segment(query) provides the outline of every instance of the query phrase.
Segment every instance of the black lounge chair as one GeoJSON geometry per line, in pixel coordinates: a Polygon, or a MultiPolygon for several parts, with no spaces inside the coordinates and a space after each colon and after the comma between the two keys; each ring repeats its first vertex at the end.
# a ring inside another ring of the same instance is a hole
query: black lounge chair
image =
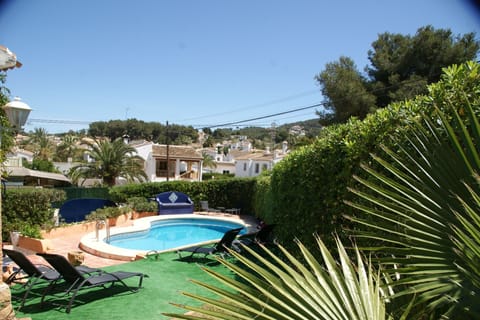
{"type": "Polygon", "coordinates": [[[108,272],[98,269],[98,272],[90,274],[86,274],[79,272],[76,268],[72,266],[64,256],[56,254],[40,253],[36,254],[42,256],[62,277],[56,281],[52,281],[49,286],[45,291],[40,302],[43,304],[45,298],[52,289],[60,284],[58,280],[63,279],[67,287],[65,294],[71,294],[71,298],[66,306],[66,312],[70,313],[72,305],[79,291],[82,289],[97,287],[111,288],[116,282],[120,283],[126,288],[132,292],[137,292],[142,285],[144,275],[143,273],[119,271],[112,272],[108,272]],[[124,280],[135,276],[139,276],[139,281],[138,286],[132,288],[125,283],[124,280]]]}
{"type": "MultiPolygon", "coordinates": [[[[18,267],[4,282],[8,284],[20,282],[25,279],[28,280],[22,285],[26,290],[21,300],[21,303],[19,309],[23,306],[33,286],[40,281],[52,282],[57,280],[62,277],[57,271],[46,265],[40,264],[35,264],[21,252],[4,248],[3,251],[18,267]]],[[[79,266],[75,269],[82,273],[90,273],[99,270],[83,266],[79,266]]]]}
{"type": "Polygon", "coordinates": [[[274,229],[276,225],[274,224],[265,224],[255,233],[253,237],[247,237],[238,239],[234,241],[232,245],[237,251],[241,251],[241,245],[249,246],[255,244],[263,244],[274,243],[272,234],[274,229]]]}
{"type": "Polygon", "coordinates": [[[237,229],[232,229],[226,232],[220,240],[213,246],[208,247],[202,246],[194,246],[185,248],[178,250],[179,258],[182,259],[181,252],[190,252],[189,258],[193,257],[196,254],[204,254],[204,257],[207,257],[208,255],[219,254],[223,255],[227,251],[226,248],[231,248],[233,242],[236,238],[239,233],[243,228],[235,228],[237,229]]]}

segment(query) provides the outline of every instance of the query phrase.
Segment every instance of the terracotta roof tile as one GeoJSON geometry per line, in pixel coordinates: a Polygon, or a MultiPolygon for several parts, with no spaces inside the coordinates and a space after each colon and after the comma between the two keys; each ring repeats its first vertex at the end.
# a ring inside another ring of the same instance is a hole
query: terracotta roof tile
{"type": "MultiPolygon", "coordinates": [[[[197,160],[202,160],[203,156],[196,151],[193,147],[187,146],[183,146],[169,145],[169,158],[179,158],[197,160]]],[[[161,157],[166,158],[167,153],[166,149],[167,149],[166,145],[152,145],[152,153],[154,157],[161,157]]]]}

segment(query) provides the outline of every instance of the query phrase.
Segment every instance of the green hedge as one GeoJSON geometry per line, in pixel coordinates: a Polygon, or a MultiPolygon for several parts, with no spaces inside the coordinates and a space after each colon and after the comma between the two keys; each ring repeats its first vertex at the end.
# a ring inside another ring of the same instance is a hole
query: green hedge
{"type": "Polygon", "coordinates": [[[253,203],[255,188],[255,178],[234,178],[232,179],[212,180],[201,182],[169,181],[170,182],[154,182],[138,184],[129,184],[110,188],[110,195],[111,199],[119,203],[127,203],[129,198],[136,197],[152,198],[159,193],[170,191],[178,191],[187,194],[194,201],[196,210],[200,210],[200,200],[208,200],[211,207],[240,208],[243,214],[255,215],[253,203]]]}
{"type": "Polygon", "coordinates": [[[24,188],[20,189],[10,189],[3,195],[2,210],[2,239],[6,240],[10,238],[9,231],[19,231],[26,235],[40,237],[40,228],[47,228],[52,227],[54,223],[53,218],[54,209],[51,204],[65,201],[66,196],[64,191],[55,189],[43,189],[24,188]]]}
{"type": "Polygon", "coordinates": [[[332,246],[332,233],[338,234],[343,238],[347,237],[354,226],[343,215],[356,215],[352,208],[344,204],[344,200],[349,200],[353,195],[347,190],[355,183],[351,176],[358,175],[365,177],[365,173],[360,168],[361,162],[374,166],[370,157],[371,152],[382,156],[380,145],[385,144],[395,151],[392,136],[403,137],[402,131],[408,130],[411,120],[420,118],[420,111],[430,114],[435,106],[442,108],[445,103],[453,102],[459,105],[479,99],[480,86],[478,64],[471,64],[462,68],[454,68],[445,74],[442,81],[429,87],[429,95],[418,97],[414,100],[393,104],[370,115],[363,121],[354,119],[345,124],[325,128],[313,144],[295,151],[274,167],[270,179],[264,176],[257,186],[256,212],[268,223],[277,223],[276,235],[283,244],[294,251],[293,239],[297,238],[308,246],[314,246],[314,233],[319,234],[325,242],[332,246]],[[467,94],[459,94],[465,89],[467,94]]]}

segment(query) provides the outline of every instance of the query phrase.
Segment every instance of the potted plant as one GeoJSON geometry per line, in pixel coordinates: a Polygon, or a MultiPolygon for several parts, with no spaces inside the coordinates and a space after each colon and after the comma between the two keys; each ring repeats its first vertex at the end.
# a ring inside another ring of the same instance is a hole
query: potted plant
{"type": "Polygon", "coordinates": [[[132,211],[132,219],[135,219],[143,217],[148,216],[156,215],[158,212],[158,204],[154,201],[150,201],[147,199],[143,197],[132,197],[127,200],[127,205],[132,211]]]}
{"type": "Polygon", "coordinates": [[[126,213],[127,213],[127,208],[125,207],[103,207],[105,208],[100,208],[94,211],[86,217],[88,221],[108,220],[110,226],[115,226],[117,223],[117,218],[126,213]]]}
{"type": "Polygon", "coordinates": [[[18,247],[32,251],[37,253],[46,252],[51,246],[48,240],[42,239],[41,231],[39,226],[33,225],[25,222],[18,224],[18,231],[12,232],[14,235],[11,240],[14,248],[18,247]]]}

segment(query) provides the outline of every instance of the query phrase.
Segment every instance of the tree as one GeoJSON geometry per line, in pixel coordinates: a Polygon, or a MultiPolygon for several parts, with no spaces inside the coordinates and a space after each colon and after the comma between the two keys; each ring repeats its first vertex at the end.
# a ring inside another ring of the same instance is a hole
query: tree
{"type": "Polygon", "coordinates": [[[49,160],[52,154],[53,154],[53,150],[54,146],[47,132],[44,128],[35,128],[33,133],[31,134],[29,138],[26,143],[32,147],[36,157],[43,160],[49,160]]]}
{"type": "Polygon", "coordinates": [[[372,49],[367,53],[371,66],[365,67],[367,76],[362,76],[351,59],[343,56],[336,62],[328,63],[324,71],[315,77],[326,100],[325,105],[326,111],[317,112],[322,123],[327,124],[344,122],[352,116],[363,118],[365,114],[371,112],[377,108],[384,107],[394,101],[402,101],[427,92],[427,85],[438,81],[442,72],[442,68],[476,59],[480,47],[479,42],[475,40],[475,33],[469,33],[462,36],[454,36],[449,29],[434,29],[431,25],[418,29],[414,36],[386,33],[380,34],[377,40],[372,43],[372,49]]]}
{"type": "Polygon", "coordinates": [[[58,146],[56,151],[56,155],[55,155],[58,160],[56,161],[67,161],[69,157],[70,158],[74,159],[77,154],[78,149],[77,144],[78,140],[79,140],[78,136],[71,134],[67,134],[62,138],[62,142],[58,146]]]}
{"type": "MultiPolygon", "coordinates": [[[[9,129],[11,126],[2,108],[0,111],[0,126],[4,129],[0,131],[1,147],[0,162],[3,163],[5,159],[6,151],[10,150],[13,145],[13,136],[9,129]]],[[[8,88],[4,86],[6,79],[6,73],[0,71],[0,106],[3,106],[9,102],[9,96],[10,92],[8,88]]]]}
{"type": "Polygon", "coordinates": [[[88,132],[90,136],[99,137],[107,137],[112,141],[127,135],[129,136],[131,140],[142,139],[159,143],[166,143],[168,133],[169,144],[184,144],[199,140],[198,139],[198,132],[191,126],[184,126],[172,124],[168,126],[168,127],[157,122],[146,122],[135,119],[130,119],[126,120],[111,120],[107,122],[94,122],[90,124],[88,132]]]}
{"type": "Polygon", "coordinates": [[[216,162],[215,162],[213,157],[205,151],[202,151],[203,162],[203,166],[206,167],[212,168],[216,168],[217,166],[216,162]]]}
{"type": "Polygon", "coordinates": [[[105,140],[98,140],[88,143],[90,149],[88,153],[94,162],[83,163],[72,168],[70,174],[74,182],[81,178],[101,178],[106,185],[110,186],[115,185],[116,178],[121,177],[125,178],[130,182],[137,180],[144,181],[148,177],[143,169],[143,159],[136,154],[136,149],[124,143],[122,139],[117,139],[112,142],[105,140]]]}
{"type": "Polygon", "coordinates": [[[213,147],[215,143],[215,142],[212,136],[210,134],[204,142],[202,146],[205,148],[209,147],[213,147]]]}
{"type": "Polygon", "coordinates": [[[376,94],[378,107],[383,107],[391,102],[412,98],[417,95],[427,93],[426,85],[439,81],[443,68],[454,64],[458,64],[475,59],[479,49],[479,44],[475,39],[475,34],[471,33],[454,37],[450,29],[435,29],[431,26],[427,26],[418,29],[414,37],[398,34],[384,33],[379,35],[378,39],[372,43],[373,50],[369,50],[368,55],[371,65],[367,70],[373,89],[373,94],[376,94]]]}
{"type": "Polygon", "coordinates": [[[320,84],[322,93],[327,98],[324,107],[327,112],[317,112],[323,124],[346,122],[352,115],[362,119],[370,112],[375,109],[375,97],[367,91],[366,84],[367,80],[357,71],[355,64],[349,57],[341,57],[338,62],[328,63],[324,71],[315,77],[320,84]]]}
{"type": "Polygon", "coordinates": [[[49,172],[59,173],[58,169],[55,166],[52,161],[48,161],[50,160],[34,157],[31,164],[27,161],[23,161],[23,166],[26,168],[40,171],[49,172]]]}

